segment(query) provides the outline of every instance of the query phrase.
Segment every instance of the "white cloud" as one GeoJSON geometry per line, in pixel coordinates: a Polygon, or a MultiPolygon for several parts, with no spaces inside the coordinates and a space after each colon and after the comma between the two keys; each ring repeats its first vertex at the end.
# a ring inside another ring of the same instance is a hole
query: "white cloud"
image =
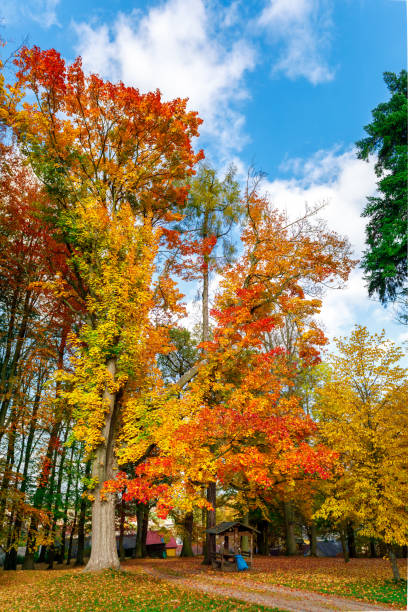
{"type": "Polygon", "coordinates": [[[320,151],[307,160],[295,159],[285,161],[281,166],[281,171],[290,171],[294,176],[288,179],[279,179],[264,182],[264,190],[268,192],[274,204],[288,212],[290,218],[304,211],[305,202],[310,206],[320,203],[327,202],[327,206],[321,211],[320,216],[326,219],[330,228],[342,235],[346,235],[349,239],[357,256],[361,256],[365,240],[365,221],[360,215],[366,201],[366,197],[372,195],[376,189],[376,180],[373,160],[369,163],[357,159],[353,149],[341,154],[335,149],[331,151],[320,151]]]}
{"type": "Polygon", "coordinates": [[[245,120],[235,104],[249,96],[243,82],[245,73],[254,67],[254,51],[242,38],[226,43],[226,30],[234,19],[234,10],[220,23],[203,0],[169,0],[143,14],[139,11],[134,11],[130,14],[119,14],[112,26],[81,23],[74,24],[78,36],[77,51],[82,55],[85,68],[112,79],[120,79],[144,92],[159,88],[165,99],[188,96],[190,109],[198,110],[205,122],[200,131],[205,135],[217,136],[217,145],[228,151],[243,145],[242,127],[245,120]]]}
{"type": "Polygon", "coordinates": [[[21,2],[14,0],[3,0],[0,11],[0,15],[4,20],[6,25],[20,22],[28,18],[38,23],[44,28],[48,28],[54,25],[60,25],[57,18],[56,10],[60,0],[25,0],[25,2],[21,2]]]}
{"type": "MultiPolygon", "coordinates": [[[[310,158],[305,160],[298,159],[286,160],[281,167],[281,171],[290,171],[293,176],[288,179],[278,179],[271,181],[266,181],[263,188],[269,195],[273,205],[286,212],[292,220],[303,213],[306,203],[310,206],[324,202],[328,203],[317,215],[327,222],[329,229],[347,237],[352,245],[355,258],[360,259],[365,243],[365,221],[360,215],[366,201],[366,197],[374,194],[376,189],[376,179],[373,160],[369,163],[357,159],[353,150],[342,153],[335,149],[331,151],[320,151],[310,158]]],[[[383,317],[383,324],[389,323],[388,314],[379,309],[376,303],[369,300],[361,269],[357,268],[351,274],[346,287],[340,290],[328,289],[323,299],[323,306],[319,319],[323,324],[326,332],[331,338],[340,334],[348,334],[353,325],[361,318],[369,324],[369,320],[373,318],[379,323],[378,309],[383,317]]]]}
{"type": "Polygon", "coordinates": [[[326,57],[330,44],[330,33],[332,25],[330,14],[329,0],[269,0],[267,5],[262,12],[258,21],[259,26],[267,31],[273,43],[281,43],[282,47],[280,56],[273,66],[273,73],[282,72],[292,80],[302,76],[314,84],[332,80],[334,76],[333,70],[329,67],[326,57]]]}
{"type": "Polygon", "coordinates": [[[58,21],[56,12],[56,8],[60,0],[31,0],[28,7],[26,7],[30,14],[31,19],[37,22],[44,27],[47,28],[51,27],[53,25],[60,25],[58,21]]]}

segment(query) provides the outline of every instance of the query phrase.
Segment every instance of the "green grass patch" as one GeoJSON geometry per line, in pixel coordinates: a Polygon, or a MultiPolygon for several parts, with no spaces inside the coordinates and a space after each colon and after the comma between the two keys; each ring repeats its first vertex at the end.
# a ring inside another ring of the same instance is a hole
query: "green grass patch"
{"type": "MultiPolygon", "coordinates": [[[[269,581],[264,573],[262,577],[262,582],[276,584],[302,590],[306,590],[338,596],[354,598],[369,602],[389,604],[406,610],[407,600],[407,581],[402,579],[397,583],[392,580],[381,580],[375,579],[367,580],[361,579],[345,581],[340,579],[337,581],[335,577],[331,576],[323,577],[313,576],[313,579],[296,575],[296,577],[287,578],[280,576],[278,580],[271,574],[269,581]]],[[[253,576],[254,580],[257,580],[258,576],[253,576]]]]}
{"type": "Polygon", "coordinates": [[[394,605],[401,607],[405,607],[407,602],[407,580],[400,580],[398,584],[391,580],[385,580],[380,582],[364,582],[366,583],[357,582],[350,585],[350,596],[363,599],[394,605]]]}

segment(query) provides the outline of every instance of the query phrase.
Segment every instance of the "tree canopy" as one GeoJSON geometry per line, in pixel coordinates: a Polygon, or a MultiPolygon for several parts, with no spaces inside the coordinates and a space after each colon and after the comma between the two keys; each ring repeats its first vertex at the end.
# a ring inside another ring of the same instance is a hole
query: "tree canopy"
{"type": "MultiPolygon", "coordinates": [[[[391,95],[389,100],[378,105],[372,112],[373,121],[364,128],[368,135],[356,143],[359,158],[367,160],[372,153],[377,155],[375,170],[378,177],[378,196],[369,197],[362,215],[368,218],[366,229],[366,248],[362,264],[368,284],[369,295],[377,294],[382,303],[394,302],[397,298],[407,296],[407,119],[407,72],[403,69],[398,76],[391,72],[384,72],[384,80],[391,95]]],[[[407,311],[403,317],[407,321],[407,311]]]]}

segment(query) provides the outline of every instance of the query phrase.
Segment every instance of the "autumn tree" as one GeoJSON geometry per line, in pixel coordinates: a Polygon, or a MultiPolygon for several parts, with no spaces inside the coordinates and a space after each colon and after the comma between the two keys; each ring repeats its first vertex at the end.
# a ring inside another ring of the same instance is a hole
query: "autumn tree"
{"type": "MultiPolygon", "coordinates": [[[[235,488],[243,500],[250,498],[254,504],[259,492],[290,483],[295,478],[328,478],[336,455],[323,446],[310,443],[317,427],[309,416],[305,414],[299,397],[286,393],[285,389],[292,384],[293,366],[287,358],[283,346],[264,351],[263,337],[266,333],[282,326],[289,312],[299,321],[298,354],[306,362],[314,363],[319,357],[318,348],[325,341],[321,331],[307,324],[308,317],[320,310],[321,301],[304,293],[309,286],[346,278],[352,265],[347,243],[339,237],[304,218],[292,223],[272,208],[267,200],[252,193],[248,201],[248,221],[242,236],[244,251],[241,257],[224,271],[212,313],[215,323],[212,340],[203,344],[204,353],[196,376],[181,394],[179,388],[161,395],[161,405],[151,400],[151,410],[134,424],[141,432],[125,452],[130,461],[142,456],[147,445],[154,443],[159,451],[157,457],[148,459],[140,468],[148,480],[149,472],[157,474],[160,469],[172,479],[172,486],[162,491],[162,497],[167,507],[205,503],[200,497],[202,488],[208,482],[220,482],[222,486],[235,488]]],[[[128,482],[129,489],[140,487],[141,471],[138,478],[128,482]]]]}
{"type": "Polygon", "coordinates": [[[41,213],[69,253],[69,279],[64,273],[57,274],[49,287],[64,303],[71,304],[74,299],[83,313],[83,323],[76,336],[72,336],[74,373],[64,377],[63,396],[73,410],[76,421],[75,436],[86,443],[86,450],[93,455],[92,483],[93,487],[92,554],[87,569],[118,567],[114,526],[114,499],[112,494],[101,495],[104,481],[114,478],[116,440],[121,439],[121,426],[134,406],[128,401],[127,386],[131,379],[134,393],[138,393],[155,378],[155,355],[166,348],[164,324],[168,322],[167,312],[174,310],[177,298],[170,278],[160,279],[160,290],[156,293],[152,279],[158,246],[163,237],[161,226],[174,219],[171,211],[184,205],[187,189],[182,186],[202,153],[194,154],[190,142],[200,122],[195,113],[185,111],[186,100],[162,101],[159,92],[144,94],[123,85],[105,82],[95,75],[84,76],[79,58],[68,67],[55,50],[42,51],[36,47],[19,52],[16,96],[33,95],[36,101],[15,107],[9,103],[3,105],[2,116],[13,129],[23,151],[47,192],[50,204],[41,213]]]}
{"type": "MultiPolygon", "coordinates": [[[[202,341],[207,342],[210,338],[210,284],[211,274],[215,271],[221,271],[224,266],[231,262],[236,249],[232,235],[243,213],[240,189],[236,177],[236,169],[231,165],[222,179],[218,177],[216,170],[208,164],[201,163],[196,176],[191,181],[187,204],[182,222],[177,226],[180,231],[181,235],[191,236],[190,241],[199,239],[200,251],[198,260],[192,263],[188,278],[195,278],[201,282],[202,290],[201,296],[202,332],[202,341]]],[[[207,510],[206,521],[206,528],[214,527],[216,523],[216,481],[210,481],[207,486],[207,499],[212,508],[207,510]]],[[[215,538],[207,533],[204,549],[204,563],[209,564],[209,551],[215,547],[215,538]]],[[[189,525],[193,517],[190,512],[185,522],[189,525]]]]}
{"type": "Polygon", "coordinates": [[[329,493],[317,515],[341,523],[349,520],[358,526],[360,534],[379,539],[387,544],[395,580],[399,578],[394,549],[395,545],[407,545],[408,519],[406,504],[408,489],[406,457],[408,422],[407,396],[408,386],[408,371],[398,364],[403,354],[402,350],[386,338],[384,332],[371,335],[366,327],[356,326],[349,338],[341,338],[336,341],[337,352],[331,355],[329,363],[329,377],[318,393],[316,409],[322,441],[339,454],[340,471],[329,486],[329,493]]]}
{"type": "MultiPolygon", "coordinates": [[[[34,503],[32,492],[36,478],[35,468],[38,455],[35,449],[52,439],[52,447],[58,437],[57,432],[52,433],[55,414],[52,405],[46,406],[46,383],[59,361],[58,347],[66,345],[66,339],[73,317],[45,287],[54,275],[57,266],[59,270],[64,269],[66,254],[64,247],[55,241],[47,223],[41,220],[38,213],[47,201],[46,194],[29,167],[25,165],[19,152],[4,139],[0,144],[0,311],[1,315],[0,334],[0,446],[5,458],[0,485],[0,522],[4,528],[5,568],[15,569],[19,539],[27,521],[32,527],[44,517],[42,504],[34,503]]],[[[43,491],[47,484],[42,478],[43,491]]]]}

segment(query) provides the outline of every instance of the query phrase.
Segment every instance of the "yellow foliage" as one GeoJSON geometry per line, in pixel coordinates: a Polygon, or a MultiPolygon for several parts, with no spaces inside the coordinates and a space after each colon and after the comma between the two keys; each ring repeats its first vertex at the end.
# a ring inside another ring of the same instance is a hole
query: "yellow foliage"
{"type": "Polygon", "coordinates": [[[407,510],[408,488],[407,454],[408,448],[408,371],[397,364],[404,353],[396,345],[385,339],[385,333],[370,335],[366,328],[357,326],[349,338],[337,340],[338,353],[331,357],[327,379],[318,394],[316,415],[319,419],[321,438],[328,446],[339,453],[340,470],[335,480],[329,485],[327,498],[316,516],[327,517],[339,522],[350,520],[357,526],[361,526],[360,534],[381,539],[387,543],[404,545],[408,544],[408,514],[407,510]]]}

